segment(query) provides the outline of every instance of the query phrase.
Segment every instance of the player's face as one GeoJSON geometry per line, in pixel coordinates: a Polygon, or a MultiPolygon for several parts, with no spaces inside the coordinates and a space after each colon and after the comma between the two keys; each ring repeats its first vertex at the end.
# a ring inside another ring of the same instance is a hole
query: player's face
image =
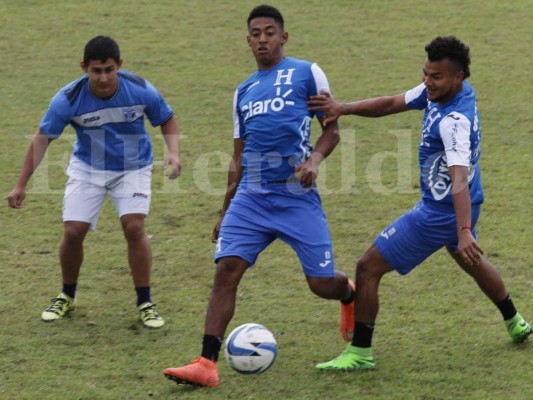
{"type": "Polygon", "coordinates": [[[464,71],[458,70],[457,65],[447,59],[432,62],[426,58],[423,68],[423,82],[426,84],[428,100],[442,104],[451,100],[462,88],[462,83],[464,76],[464,71]]]}
{"type": "Polygon", "coordinates": [[[99,60],[90,60],[89,64],[85,64],[82,60],[81,67],[89,77],[89,87],[91,91],[95,96],[103,99],[112,97],[118,88],[118,71],[122,64],[122,59],[117,63],[114,59],[109,58],[104,63],[99,60]]]}
{"type": "Polygon", "coordinates": [[[275,65],[283,59],[283,46],[288,39],[288,33],[283,31],[279,24],[273,18],[265,17],[259,17],[251,20],[249,26],[249,30],[247,38],[248,43],[252,50],[259,68],[264,69],[269,69],[275,65]]]}

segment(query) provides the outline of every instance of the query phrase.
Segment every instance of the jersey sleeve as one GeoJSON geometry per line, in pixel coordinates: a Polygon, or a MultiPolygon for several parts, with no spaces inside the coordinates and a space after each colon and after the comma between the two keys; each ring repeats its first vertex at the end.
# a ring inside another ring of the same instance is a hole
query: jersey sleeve
{"type": "Polygon", "coordinates": [[[426,87],[424,83],[423,83],[409,90],[405,94],[405,102],[408,107],[412,109],[416,109],[421,110],[426,108],[427,104],[427,91],[426,87]]]}
{"type": "Polygon", "coordinates": [[[238,139],[242,137],[241,133],[242,127],[242,126],[238,110],[238,95],[239,91],[237,88],[234,93],[233,102],[233,116],[234,128],[233,137],[234,139],[238,139]]]}
{"type": "Polygon", "coordinates": [[[72,114],[72,108],[68,100],[63,92],[59,92],[53,97],[45,114],[41,120],[39,127],[40,131],[48,137],[54,139],[60,136],[67,125],[71,122],[72,114]]]}
{"type": "Polygon", "coordinates": [[[440,135],[444,144],[448,167],[455,166],[469,166],[471,153],[470,148],[470,130],[471,124],[467,117],[457,112],[452,112],[442,119],[439,125],[440,135]]]}
{"type": "MultiPolygon", "coordinates": [[[[331,94],[329,83],[325,74],[321,68],[314,62],[311,66],[311,72],[314,79],[314,89],[311,91],[310,96],[319,94],[321,91],[325,91],[331,94]]],[[[317,117],[321,117],[325,114],[322,112],[316,112],[317,117]]]]}
{"type": "Polygon", "coordinates": [[[159,126],[169,120],[173,114],[173,110],[153,85],[146,81],[146,104],[145,113],[153,127],[159,126]]]}

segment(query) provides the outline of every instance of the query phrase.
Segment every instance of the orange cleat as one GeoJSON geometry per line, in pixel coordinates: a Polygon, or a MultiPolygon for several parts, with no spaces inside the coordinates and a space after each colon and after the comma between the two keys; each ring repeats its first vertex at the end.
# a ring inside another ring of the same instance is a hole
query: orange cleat
{"type": "MultiPolygon", "coordinates": [[[[353,337],[355,320],[355,301],[352,301],[350,304],[346,305],[341,302],[341,313],[340,328],[341,334],[343,338],[346,342],[351,342],[353,337]]],[[[355,283],[351,280],[348,281],[353,290],[355,290],[355,283]]]]}
{"type": "Polygon", "coordinates": [[[163,371],[163,374],[169,379],[174,381],[178,384],[186,384],[195,386],[210,387],[215,387],[219,385],[218,373],[217,368],[217,363],[208,359],[203,357],[200,357],[190,362],[192,363],[185,366],[177,368],[168,368],[163,371]]]}

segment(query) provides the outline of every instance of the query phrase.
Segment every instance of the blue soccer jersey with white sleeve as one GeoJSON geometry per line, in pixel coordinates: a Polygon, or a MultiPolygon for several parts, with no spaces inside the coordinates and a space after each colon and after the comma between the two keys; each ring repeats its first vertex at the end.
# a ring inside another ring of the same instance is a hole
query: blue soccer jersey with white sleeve
{"type": "Polygon", "coordinates": [[[420,85],[406,92],[405,97],[406,104],[409,108],[425,110],[422,132],[419,147],[419,166],[421,170],[420,184],[423,200],[453,205],[452,190],[452,183],[448,167],[457,165],[468,167],[468,176],[471,204],[482,204],[483,196],[479,165],[481,137],[475,92],[472,87],[467,81],[463,81],[463,86],[461,91],[455,95],[453,99],[443,105],[428,100],[425,83],[420,85]]]}
{"type": "Polygon", "coordinates": [[[54,138],[60,136],[67,125],[72,125],[76,132],[77,139],[74,145],[74,156],[96,169],[117,171],[138,169],[152,164],[153,158],[151,141],[144,124],[145,114],[153,126],[158,126],[170,119],[173,114],[172,110],[155,88],[145,79],[126,71],[118,71],[118,90],[110,99],[102,99],[95,96],[90,92],[88,79],[86,75],[62,88],[53,98],[40,124],[40,129],[47,137],[54,138]]]}
{"type": "Polygon", "coordinates": [[[311,122],[314,114],[308,110],[307,101],[311,95],[315,95],[321,90],[330,90],[326,76],[316,64],[288,57],[269,70],[259,70],[239,85],[235,92],[233,104],[234,116],[234,138],[241,138],[244,142],[242,184],[251,183],[278,183],[290,179],[294,173],[294,168],[305,160],[313,150],[310,141],[311,122]]]}

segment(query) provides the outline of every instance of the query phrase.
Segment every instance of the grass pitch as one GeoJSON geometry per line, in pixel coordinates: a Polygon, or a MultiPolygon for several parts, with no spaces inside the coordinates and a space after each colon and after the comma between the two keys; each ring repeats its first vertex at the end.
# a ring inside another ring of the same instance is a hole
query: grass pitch
{"type": "MultiPolygon", "coordinates": [[[[0,191],[6,195],[14,185],[26,148],[51,97],[58,89],[81,74],[78,64],[86,41],[98,34],[109,34],[119,41],[126,68],[145,77],[158,87],[175,110],[181,125],[183,174],[177,182],[165,181],[163,171],[164,145],[157,130],[152,130],[156,162],[152,210],[146,227],[152,238],[154,263],[153,296],[167,322],[163,330],[145,331],[135,320],[135,297],[126,261],[125,243],[112,204],[106,203],[96,231],[88,236],[78,292],[78,307],[70,319],[47,325],[38,320],[40,313],[61,288],[57,253],[62,234],[61,204],[66,165],[74,137],[70,129],[50,147],[47,159],[31,182],[23,210],[10,210],[5,202],[0,213],[0,270],[3,276],[0,315],[0,397],[6,399],[347,399],[533,399],[533,346],[512,346],[497,311],[467,276],[441,251],[405,278],[390,274],[384,278],[380,292],[382,304],[374,341],[377,371],[361,374],[330,374],[317,372],[313,365],[336,356],[344,345],[337,330],[339,304],[315,298],[306,287],[296,256],[282,243],[273,244],[246,275],[239,290],[237,311],[229,329],[246,322],[261,322],[274,332],[279,345],[279,358],[267,373],[255,376],[238,376],[220,359],[221,386],[215,390],[177,387],[163,377],[162,368],[185,363],[199,354],[205,309],[213,277],[211,230],[221,205],[232,142],[231,100],[236,85],[256,69],[245,39],[247,13],[259,3],[248,1],[73,1],[5,0],[0,7],[1,126],[0,191]]],[[[313,0],[273,2],[283,12],[290,35],[285,54],[318,62],[327,74],[335,96],[345,101],[405,91],[420,82],[425,44],[438,35],[455,34],[472,48],[472,82],[477,92],[483,132],[482,166],[486,200],[479,226],[480,244],[502,273],[519,309],[531,322],[533,315],[532,187],[532,122],[530,106],[531,3],[527,0],[450,2],[313,0]]],[[[342,142],[321,170],[320,187],[333,237],[338,268],[352,274],[357,259],[386,224],[412,206],[418,197],[416,157],[421,114],[413,112],[377,120],[351,117],[341,120],[342,142]]]]}

